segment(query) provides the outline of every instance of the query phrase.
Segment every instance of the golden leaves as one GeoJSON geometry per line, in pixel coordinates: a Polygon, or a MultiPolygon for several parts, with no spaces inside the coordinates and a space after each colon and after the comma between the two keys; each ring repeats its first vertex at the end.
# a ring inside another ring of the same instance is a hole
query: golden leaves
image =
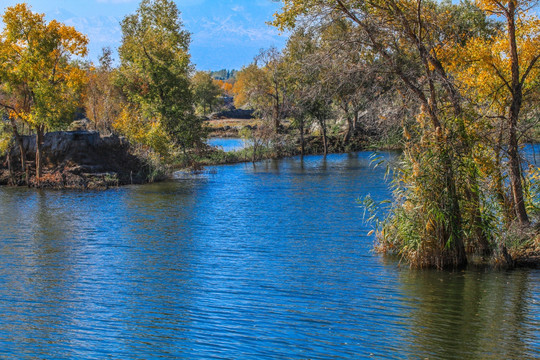
{"type": "Polygon", "coordinates": [[[4,29],[0,36],[0,74],[6,88],[10,91],[13,102],[12,107],[19,109],[17,117],[33,126],[42,126],[55,127],[77,106],[83,86],[87,81],[85,72],[71,61],[71,56],[86,56],[88,38],[71,27],[53,20],[48,23],[44,20],[44,15],[33,13],[26,4],[19,4],[12,7],[7,8],[2,18],[4,23],[4,29]]]}
{"type": "MultiPolygon", "coordinates": [[[[505,111],[511,98],[512,58],[510,51],[510,36],[507,22],[501,22],[502,28],[490,37],[473,37],[462,47],[449,48],[445,53],[441,53],[441,57],[452,73],[470,97],[482,102],[489,102],[494,110],[499,113],[505,111]]],[[[540,65],[537,60],[535,65],[531,66],[540,54],[540,21],[537,16],[524,12],[515,15],[516,37],[519,72],[521,76],[528,74],[522,83],[523,90],[527,89],[540,74],[540,65]]],[[[480,7],[489,13],[494,13],[495,9],[499,9],[502,3],[491,1],[483,1],[480,7]]],[[[518,7],[526,2],[517,2],[518,7]]]]}
{"type": "Polygon", "coordinates": [[[164,157],[169,153],[171,143],[169,136],[162,125],[161,122],[156,120],[150,121],[142,115],[139,109],[134,106],[124,106],[118,117],[113,121],[113,128],[120,133],[124,135],[132,142],[145,145],[151,148],[164,157]]]}

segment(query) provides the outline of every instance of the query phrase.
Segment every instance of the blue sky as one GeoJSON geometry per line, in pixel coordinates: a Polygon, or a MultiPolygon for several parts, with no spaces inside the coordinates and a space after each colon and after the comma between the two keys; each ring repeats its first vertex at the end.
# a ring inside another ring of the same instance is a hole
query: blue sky
{"type": "MultiPolygon", "coordinates": [[[[280,7],[279,1],[266,0],[174,0],[182,14],[182,19],[187,30],[192,33],[191,53],[193,62],[199,70],[239,69],[244,65],[248,65],[261,48],[267,48],[273,45],[282,48],[286,41],[285,36],[280,36],[277,30],[265,24],[280,7]]],[[[108,46],[116,50],[121,39],[120,22],[124,16],[135,12],[141,0],[26,0],[35,12],[45,13],[48,20],[54,19],[73,26],[90,38],[89,55],[90,60],[95,61],[101,52],[101,47],[108,46]]],[[[7,8],[23,0],[0,0],[0,12],[7,8]]]]}

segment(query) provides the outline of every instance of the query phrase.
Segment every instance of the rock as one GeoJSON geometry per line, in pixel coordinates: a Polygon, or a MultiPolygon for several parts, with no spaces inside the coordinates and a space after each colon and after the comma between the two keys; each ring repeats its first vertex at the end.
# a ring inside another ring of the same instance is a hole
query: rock
{"type": "MultiPolygon", "coordinates": [[[[106,186],[146,182],[149,170],[144,161],[130,152],[130,145],[126,138],[111,135],[102,137],[97,131],[59,131],[45,134],[42,149],[46,181],[41,181],[39,186],[87,188],[91,182],[97,188],[100,183],[106,186]]],[[[36,140],[35,136],[24,136],[22,140],[27,162],[32,167],[30,174],[35,174],[35,166],[36,140]]],[[[24,178],[24,172],[20,167],[19,147],[15,146],[12,150],[11,154],[14,171],[18,173],[20,178],[24,178]]],[[[5,161],[0,161],[0,178],[7,172],[5,161]]],[[[1,184],[7,182],[0,179],[1,184]]]]}
{"type": "Polygon", "coordinates": [[[249,119],[253,118],[254,111],[252,110],[234,109],[230,110],[222,111],[221,112],[215,113],[210,116],[211,119],[226,119],[230,118],[235,119],[249,119]]]}
{"type": "Polygon", "coordinates": [[[84,118],[84,119],[73,121],[69,126],[68,131],[85,131],[90,130],[93,126],[92,122],[88,119],[84,118]]]}

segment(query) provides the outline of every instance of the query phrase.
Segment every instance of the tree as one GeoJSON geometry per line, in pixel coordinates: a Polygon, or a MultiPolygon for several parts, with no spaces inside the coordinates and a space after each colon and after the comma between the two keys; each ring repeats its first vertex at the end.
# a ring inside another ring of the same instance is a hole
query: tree
{"type": "Polygon", "coordinates": [[[268,102],[266,97],[267,89],[267,83],[264,81],[265,77],[264,71],[254,63],[253,63],[243,68],[238,72],[237,80],[233,88],[234,98],[234,103],[237,108],[244,107],[248,107],[253,109],[257,109],[266,107],[268,102]]]}
{"type": "Polygon", "coordinates": [[[195,104],[201,107],[203,115],[205,115],[212,111],[213,107],[217,105],[220,101],[219,96],[221,94],[221,90],[219,86],[215,83],[211,76],[209,72],[200,71],[195,73],[191,80],[191,85],[195,104]]]}
{"type": "Polygon", "coordinates": [[[281,121],[285,116],[285,106],[284,102],[285,96],[284,92],[285,86],[283,70],[283,64],[281,60],[282,55],[277,49],[273,47],[267,50],[262,50],[255,58],[255,62],[244,68],[236,75],[237,80],[234,86],[233,91],[235,95],[235,104],[237,107],[248,106],[254,109],[260,117],[270,122],[276,133],[279,131],[281,121]]]}
{"type": "Polygon", "coordinates": [[[86,115],[94,124],[95,128],[102,133],[111,133],[113,128],[113,122],[119,115],[122,109],[122,105],[125,101],[119,89],[114,82],[117,70],[113,68],[112,52],[110,48],[104,48],[99,60],[99,67],[88,69],[88,85],[86,89],[85,105],[86,115]]]}
{"type": "Polygon", "coordinates": [[[235,78],[230,78],[227,80],[219,80],[221,79],[214,80],[215,84],[221,89],[222,93],[226,96],[230,96],[230,97],[234,96],[233,89],[233,87],[236,81],[235,78]]]}
{"type": "Polygon", "coordinates": [[[266,50],[262,50],[255,59],[255,63],[260,63],[265,73],[266,80],[268,87],[266,95],[269,99],[271,104],[271,115],[266,117],[271,117],[274,129],[278,132],[282,118],[284,117],[284,110],[285,106],[284,101],[284,83],[283,68],[282,55],[274,46],[266,50]]]}
{"type": "Polygon", "coordinates": [[[193,96],[190,89],[189,73],[191,69],[189,50],[190,35],[183,27],[178,9],[174,2],[169,0],[143,0],[135,14],[125,17],[121,24],[123,37],[119,52],[121,64],[119,72],[118,81],[131,104],[130,109],[141,113],[134,115],[163,128],[165,133],[174,141],[180,144],[184,150],[200,143],[204,134],[201,122],[193,116],[193,96]]]}
{"type": "MultiPolygon", "coordinates": [[[[341,0],[284,0],[284,6],[281,13],[276,14],[274,24],[282,29],[292,29],[298,23],[320,28],[336,22],[346,22],[351,28],[351,40],[361,45],[361,51],[369,54],[397,78],[405,89],[405,94],[414,96],[421,107],[417,110],[419,126],[415,137],[406,136],[403,172],[396,172],[401,178],[397,182],[405,186],[404,196],[398,196],[398,202],[415,201],[414,206],[402,208],[395,207],[389,218],[384,238],[401,248],[402,254],[418,266],[462,266],[467,263],[465,244],[487,244],[480,204],[476,164],[472,161],[475,138],[468,136],[467,128],[469,114],[463,110],[462,97],[447,68],[441,61],[440,54],[456,45],[469,33],[480,29],[484,23],[482,17],[469,16],[468,9],[464,6],[418,0],[369,0],[364,2],[341,0]],[[423,175],[418,171],[407,172],[409,166],[414,169],[424,169],[423,175]]],[[[397,192],[404,188],[397,185],[397,192]]]]}
{"type": "MultiPolygon", "coordinates": [[[[41,149],[45,130],[63,127],[71,121],[73,113],[80,102],[82,90],[86,79],[85,73],[75,62],[71,61],[71,56],[86,56],[88,39],[72,27],[64,25],[54,20],[48,23],[44,19],[44,14],[33,13],[26,4],[20,4],[6,9],[3,17],[4,27],[0,41],[0,77],[6,102],[1,105],[9,111],[9,119],[23,121],[30,125],[36,132],[36,179],[41,179],[43,163],[41,149]]],[[[13,129],[16,140],[20,142],[16,127],[13,121],[13,129]]],[[[25,155],[21,148],[21,159],[25,155]]]]}
{"type": "Polygon", "coordinates": [[[280,71],[286,82],[285,98],[288,103],[288,113],[294,117],[294,123],[299,127],[301,138],[301,150],[303,154],[304,141],[303,134],[306,121],[315,121],[319,126],[322,137],[324,156],[328,153],[327,121],[332,113],[332,105],[335,89],[331,88],[332,81],[327,78],[328,72],[328,60],[325,52],[321,47],[320,34],[307,31],[304,29],[300,29],[291,36],[284,53],[283,63],[287,65],[287,71],[280,71]]]}
{"type": "MultiPolygon", "coordinates": [[[[346,129],[343,135],[343,146],[357,135],[361,117],[368,118],[370,114],[375,114],[379,111],[374,104],[394,85],[392,74],[384,70],[383,63],[364,51],[361,44],[356,41],[351,41],[356,35],[351,25],[344,21],[335,21],[319,28],[311,29],[298,28],[292,34],[284,51],[287,77],[294,80],[296,90],[301,83],[307,86],[306,91],[313,94],[313,90],[318,87],[324,87],[319,92],[321,97],[328,98],[324,101],[331,104],[327,106],[336,108],[335,115],[341,115],[346,122],[346,129]]],[[[308,98],[307,93],[299,96],[299,100],[308,98]]],[[[288,88],[286,98],[290,97],[288,88]]]]}
{"type": "Polygon", "coordinates": [[[540,21],[537,16],[527,13],[534,2],[525,0],[503,2],[491,0],[480,0],[476,3],[488,15],[500,19],[504,19],[499,30],[489,37],[473,37],[457,50],[449,53],[452,59],[447,59],[453,67],[455,75],[460,81],[485,115],[505,120],[507,132],[507,151],[509,166],[512,206],[515,218],[523,225],[530,223],[525,204],[518,141],[518,126],[521,118],[523,105],[534,100],[528,97],[536,87],[535,82],[540,74],[540,21]]]}

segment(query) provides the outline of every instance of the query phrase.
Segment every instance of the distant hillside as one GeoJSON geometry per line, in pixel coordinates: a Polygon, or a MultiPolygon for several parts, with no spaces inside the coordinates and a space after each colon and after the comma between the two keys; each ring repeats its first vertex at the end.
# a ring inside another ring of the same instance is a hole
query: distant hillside
{"type": "Polygon", "coordinates": [[[213,78],[217,80],[222,80],[224,81],[235,78],[238,71],[233,69],[233,70],[222,69],[222,70],[217,71],[213,71],[210,73],[212,77],[213,78]]]}

